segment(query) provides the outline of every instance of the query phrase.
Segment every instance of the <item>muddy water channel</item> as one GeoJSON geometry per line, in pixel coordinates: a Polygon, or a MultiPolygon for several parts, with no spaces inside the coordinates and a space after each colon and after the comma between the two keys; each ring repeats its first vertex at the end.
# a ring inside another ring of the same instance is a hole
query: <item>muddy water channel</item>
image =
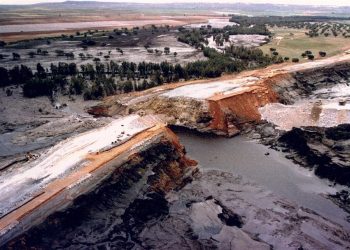
{"type": "Polygon", "coordinates": [[[205,135],[182,130],[176,132],[185,147],[188,155],[199,162],[201,168],[207,170],[219,170],[242,176],[244,178],[250,180],[263,187],[271,191],[275,194],[297,204],[297,206],[308,208],[313,210],[322,216],[340,224],[350,231],[350,223],[346,221],[347,214],[332,202],[326,198],[326,194],[333,194],[344,187],[337,185],[335,186],[329,182],[319,178],[312,172],[295,164],[290,160],[286,159],[283,154],[242,136],[238,136],[230,139],[211,135],[205,135]]]}

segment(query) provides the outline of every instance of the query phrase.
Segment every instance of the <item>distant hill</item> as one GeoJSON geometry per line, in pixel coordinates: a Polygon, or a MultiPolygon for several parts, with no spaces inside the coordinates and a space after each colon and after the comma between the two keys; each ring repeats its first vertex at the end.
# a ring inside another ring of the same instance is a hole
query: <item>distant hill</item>
{"type": "Polygon", "coordinates": [[[42,3],[30,5],[0,5],[0,10],[29,9],[68,10],[118,10],[141,11],[147,12],[152,11],[160,11],[167,10],[182,11],[185,13],[190,13],[198,11],[212,11],[229,13],[227,12],[237,13],[263,15],[291,15],[302,14],[315,15],[346,16],[350,17],[350,6],[344,7],[319,6],[305,5],[293,5],[271,4],[235,3],[163,3],[165,4],[157,3],[126,3],[128,2],[120,3],[103,2],[87,1],[65,1],[67,2],[55,3],[42,3]]]}

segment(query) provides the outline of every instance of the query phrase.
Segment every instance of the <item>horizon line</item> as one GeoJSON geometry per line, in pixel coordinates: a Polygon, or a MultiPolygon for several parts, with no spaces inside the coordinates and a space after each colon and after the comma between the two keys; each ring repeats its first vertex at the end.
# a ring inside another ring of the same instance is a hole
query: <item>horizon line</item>
{"type": "Polygon", "coordinates": [[[143,2],[137,1],[115,1],[101,0],[103,1],[95,0],[65,0],[63,1],[59,0],[55,0],[51,2],[24,3],[17,3],[19,4],[13,3],[0,3],[0,6],[27,6],[45,4],[51,4],[71,2],[85,2],[108,3],[117,3],[140,4],[155,4],[159,5],[172,4],[237,4],[252,5],[250,4],[259,5],[270,5],[295,6],[299,6],[322,7],[330,7],[334,8],[345,7],[350,7],[350,5],[332,5],[326,4],[328,5],[318,4],[307,4],[293,3],[295,4],[289,3],[273,3],[265,2],[261,3],[247,2],[240,2],[242,1],[234,2],[226,2],[228,1],[218,2],[211,1],[199,2],[194,1],[186,2],[178,2],[174,0],[167,2],[156,3],[151,1],[143,2]]]}

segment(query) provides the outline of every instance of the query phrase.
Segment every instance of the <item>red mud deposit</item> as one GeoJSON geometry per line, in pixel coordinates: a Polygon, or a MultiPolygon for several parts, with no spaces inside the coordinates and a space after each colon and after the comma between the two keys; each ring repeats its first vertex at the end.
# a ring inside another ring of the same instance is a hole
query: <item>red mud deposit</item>
{"type": "Polygon", "coordinates": [[[239,128],[242,124],[260,121],[261,117],[258,108],[272,102],[276,102],[278,97],[274,91],[266,86],[252,86],[245,90],[240,91],[236,93],[222,96],[223,95],[217,95],[208,99],[210,112],[213,118],[212,122],[210,123],[210,127],[214,130],[222,133],[228,136],[232,136],[239,133],[239,128]]]}

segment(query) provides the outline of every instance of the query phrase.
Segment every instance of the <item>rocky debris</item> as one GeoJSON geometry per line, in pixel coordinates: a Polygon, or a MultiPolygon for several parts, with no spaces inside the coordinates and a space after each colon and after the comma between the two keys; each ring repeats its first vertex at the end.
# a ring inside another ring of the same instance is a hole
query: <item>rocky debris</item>
{"type": "Polygon", "coordinates": [[[142,110],[148,114],[161,114],[161,116],[168,124],[186,127],[196,129],[203,132],[207,130],[210,123],[213,118],[208,111],[208,105],[204,102],[200,100],[195,100],[187,98],[172,98],[168,99],[164,97],[155,97],[145,102],[139,103],[131,107],[128,111],[132,113],[138,110],[142,110]]]}
{"type": "Polygon", "coordinates": [[[279,97],[279,102],[286,104],[293,104],[297,100],[304,98],[306,98],[312,94],[317,90],[321,89],[328,88],[337,84],[346,83],[347,80],[350,79],[350,73],[349,71],[350,65],[348,62],[346,62],[333,65],[325,65],[325,67],[319,67],[302,70],[295,72],[293,72],[288,75],[278,75],[273,77],[269,80],[279,97]]]}
{"type": "Polygon", "coordinates": [[[349,85],[350,79],[349,63],[335,64],[331,67],[311,69],[304,70],[300,72],[291,73],[289,77],[282,79],[282,76],[275,76],[270,79],[270,83],[279,96],[279,103],[271,103],[259,109],[263,119],[275,124],[281,129],[285,130],[289,130],[295,127],[307,126],[324,127],[331,127],[350,122],[350,106],[346,104],[350,96],[350,89],[349,85]]]}
{"type": "Polygon", "coordinates": [[[330,128],[309,127],[301,128],[295,128],[284,134],[278,139],[279,145],[283,147],[286,151],[290,152],[289,157],[290,158],[303,165],[314,169],[317,176],[324,177],[341,184],[350,185],[350,124],[343,124],[336,127],[330,128]]]}
{"type": "MultiPolygon", "coordinates": [[[[347,190],[342,190],[333,195],[328,195],[329,200],[330,199],[343,209],[348,213],[350,214],[350,192],[347,190]]],[[[349,222],[350,222],[350,215],[347,217],[349,222]]]]}
{"type": "Polygon", "coordinates": [[[280,130],[272,123],[264,122],[254,127],[250,127],[244,131],[250,138],[257,139],[262,143],[276,150],[286,152],[286,157],[307,168],[314,170],[316,175],[322,178],[326,178],[337,183],[349,186],[350,182],[350,124],[342,124],[335,127],[326,128],[318,127],[308,127],[294,128],[289,131],[280,130]],[[257,133],[260,137],[256,138],[257,133]]]}
{"type": "Polygon", "coordinates": [[[350,241],[349,232],[338,225],[320,216],[314,212],[279,198],[262,188],[235,175],[215,170],[204,171],[197,175],[193,182],[182,189],[181,192],[171,193],[167,196],[169,203],[169,215],[156,223],[148,223],[138,237],[141,245],[138,249],[150,248],[155,249],[205,249],[209,248],[230,249],[346,249],[350,241]],[[221,213],[229,213],[228,217],[238,218],[241,223],[230,226],[219,218],[221,213]]]}
{"type": "Polygon", "coordinates": [[[146,151],[132,159],[125,165],[126,169],[120,173],[116,173],[108,179],[95,191],[75,201],[73,206],[62,212],[53,215],[44,223],[11,242],[6,246],[13,249],[26,247],[79,249],[93,246],[101,248],[138,249],[249,249],[346,249],[350,241],[349,232],[340,226],[324,218],[312,211],[298,206],[280,198],[253,183],[232,174],[214,170],[201,172],[194,176],[194,180],[179,191],[163,192],[155,191],[149,183],[149,177],[156,175],[152,170],[158,163],[176,158],[166,153],[159,155],[159,148],[150,157],[147,152],[153,152],[153,146],[146,151]],[[150,159],[147,164],[143,164],[138,157],[150,159]]]}
{"type": "Polygon", "coordinates": [[[221,206],[220,202],[213,199],[207,199],[206,201],[193,203],[190,208],[190,214],[189,216],[192,221],[192,233],[198,237],[198,241],[211,241],[213,245],[218,247],[220,249],[245,249],[249,248],[258,249],[270,249],[269,245],[253,239],[246,233],[238,228],[243,226],[242,218],[227,208],[221,206]],[[228,223],[229,220],[233,223],[228,223]]]}

